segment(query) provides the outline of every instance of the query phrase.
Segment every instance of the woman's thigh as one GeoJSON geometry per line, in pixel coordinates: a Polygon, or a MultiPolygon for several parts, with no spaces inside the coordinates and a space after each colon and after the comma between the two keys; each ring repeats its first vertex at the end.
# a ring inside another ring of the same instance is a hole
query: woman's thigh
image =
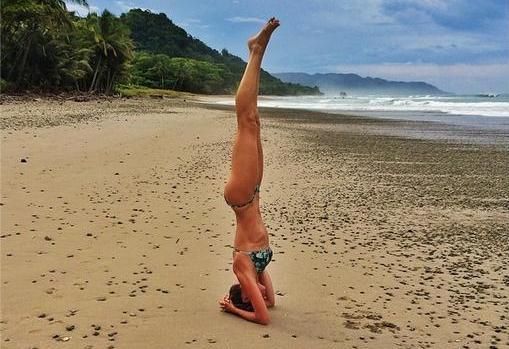
{"type": "Polygon", "coordinates": [[[228,182],[225,188],[225,196],[230,203],[235,204],[241,204],[251,199],[259,179],[259,160],[257,128],[239,128],[233,149],[232,156],[232,161],[231,174],[228,182]]]}

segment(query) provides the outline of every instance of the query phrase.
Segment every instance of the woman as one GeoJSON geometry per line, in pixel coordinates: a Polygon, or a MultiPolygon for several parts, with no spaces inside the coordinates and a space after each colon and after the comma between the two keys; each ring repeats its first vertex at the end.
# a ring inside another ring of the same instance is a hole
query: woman
{"type": "Polygon", "coordinates": [[[237,133],[232,155],[232,166],[229,180],[224,189],[224,197],[235,213],[237,223],[233,255],[233,270],[239,282],[231,287],[230,294],[225,296],[219,303],[222,310],[235,314],[247,320],[266,325],[270,320],[267,308],[274,306],[274,291],[270,277],[265,268],[272,258],[272,251],[269,246],[268,234],[262,220],[259,205],[259,193],[263,172],[263,156],[260,137],[260,126],[257,102],[261,64],[264,53],[273,32],[279,25],[279,21],[272,17],[258,34],[248,40],[249,59],[236,95],[237,133]]]}

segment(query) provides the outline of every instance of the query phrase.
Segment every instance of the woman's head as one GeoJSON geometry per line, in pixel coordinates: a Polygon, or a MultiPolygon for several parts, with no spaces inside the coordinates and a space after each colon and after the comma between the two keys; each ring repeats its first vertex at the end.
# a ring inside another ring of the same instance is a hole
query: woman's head
{"type": "Polygon", "coordinates": [[[253,311],[253,309],[252,305],[247,298],[248,297],[243,297],[242,290],[240,284],[236,284],[232,285],[229,291],[229,298],[233,305],[238,308],[244,310],[249,311],[253,311]]]}

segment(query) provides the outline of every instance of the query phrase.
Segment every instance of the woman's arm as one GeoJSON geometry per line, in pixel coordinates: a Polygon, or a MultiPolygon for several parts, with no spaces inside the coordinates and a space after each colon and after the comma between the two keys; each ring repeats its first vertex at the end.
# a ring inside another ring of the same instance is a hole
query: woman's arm
{"type": "Polygon", "coordinates": [[[259,276],[259,280],[261,284],[265,287],[266,304],[269,308],[274,306],[275,304],[275,296],[273,287],[271,279],[269,274],[267,271],[263,271],[259,276]]]}
{"type": "Polygon", "coordinates": [[[237,308],[232,304],[227,295],[219,302],[220,306],[223,310],[239,316],[246,320],[266,325],[270,322],[267,306],[255,278],[247,276],[241,274],[237,274],[240,283],[244,293],[247,295],[254,309],[254,312],[247,311],[237,308]]]}
{"type": "Polygon", "coordinates": [[[236,307],[231,302],[228,298],[228,295],[225,295],[223,299],[219,302],[222,309],[227,312],[234,314],[241,317],[246,320],[257,323],[265,325],[269,324],[268,323],[268,321],[262,321],[256,317],[256,312],[247,311],[236,307]]]}

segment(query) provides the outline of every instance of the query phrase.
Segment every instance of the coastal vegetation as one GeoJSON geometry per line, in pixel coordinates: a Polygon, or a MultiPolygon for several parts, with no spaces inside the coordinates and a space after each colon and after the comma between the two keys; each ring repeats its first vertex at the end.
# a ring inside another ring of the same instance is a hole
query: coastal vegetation
{"type": "MultiPolygon", "coordinates": [[[[106,10],[100,16],[93,13],[82,19],[67,11],[64,0],[5,0],[2,4],[1,13],[2,17],[1,28],[2,39],[1,56],[1,76],[7,89],[16,91],[25,90],[55,91],[66,90],[111,93],[119,82],[126,82],[129,77],[129,64],[133,57],[133,43],[129,35],[129,29],[120,19],[106,10]]],[[[74,0],[77,4],[86,5],[86,1],[74,0]]]]}
{"type": "MultiPolygon", "coordinates": [[[[91,13],[83,18],[68,10],[64,0],[3,0],[1,8],[1,31],[2,41],[0,57],[1,65],[0,90],[5,91],[22,91],[59,92],[63,91],[110,94],[130,89],[132,91],[145,88],[162,89],[209,94],[221,94],[234,93],[246,64],[243,60],[224,49],[220,52],[211,48],[176,25],[163,13],[157,14],[142,9],[133,9],[119,17],[106,10],[101,14],[91,13]]],[[[280,95],[319,94],[319,88],[284,82],[264,71],[261,77],[260,94],[280,95]]],[[[79,5],[88,6],[87,0],[72,0],[79,5]]]]}

